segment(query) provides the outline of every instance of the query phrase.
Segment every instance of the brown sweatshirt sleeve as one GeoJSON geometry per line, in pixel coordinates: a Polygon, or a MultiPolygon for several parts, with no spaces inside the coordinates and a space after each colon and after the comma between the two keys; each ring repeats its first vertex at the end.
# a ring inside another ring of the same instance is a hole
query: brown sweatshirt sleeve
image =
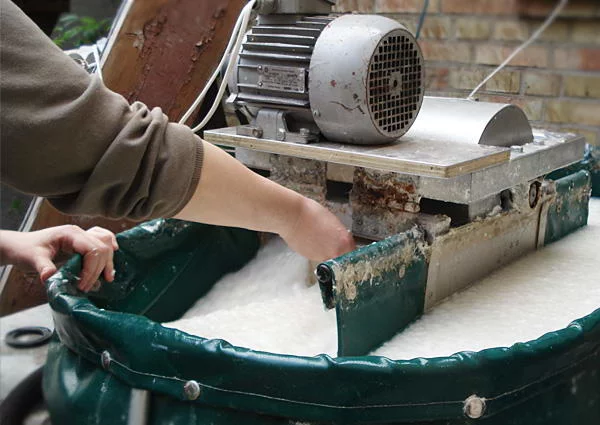
{"type": "Polygon", "coordinates": [[[97,76],[91,77],[57,47],[10,0],[0,0],[0,120],[1,157],[0,170],[2,182],[24,192],[45,197],[58,209],[69,214],[90,215],[141,220],[174,215],[187,204],[199,181],[203,157],[202,141],[185,126],[171,123],[159,108],[150,109],[138,101],[131,105],[121,96],[107,89],[97,76]]]}

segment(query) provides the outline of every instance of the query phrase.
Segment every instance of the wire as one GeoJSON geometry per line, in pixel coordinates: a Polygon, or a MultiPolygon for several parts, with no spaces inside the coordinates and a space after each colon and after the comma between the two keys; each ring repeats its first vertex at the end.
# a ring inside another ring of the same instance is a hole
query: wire
{"type": "Polygon", "coordinates": [[[562,11],[564,7],[568,4],[569,0],[560,0],[556,7],[543,24],[533,33],[531,37],[516,49],[491,73],[471,92],[467,98],[471,100],[474,100],[473,96],[492,78],[500,71],[519,53],[526,48],[542,34],[549,25],[553,23],[556,18],[562,11]]]}
{"type": "Polygon", "coordinates": [[[243,16],[243,21],[239,32],[237,41],[229,58],[229,62],[225,74],[222,79],[220,87],[214,102],[210,110],[202,122],[197,126],[192,129],[192,131],[197,132],[201,130],[206,126],[217,110],[220,104],[220,102],[225,93],[230,78],[236,65],[238,55],[246,35],[246,30],[250,20],[254,4],[257,0],[253,0],[245,7],[247,8],[246,12],[243,16]]]}
{"type": "Polygon", "coordinates": [[[222,58],[219,64],[211,76],[211,77],[205,86],[203,90],[196,99],[180,120],[179,123],[184,125],[191,115],[202,102],[204,99],[209,89],[217,78],[227,59],[227,57],[237,39],[241,26],[243,20],[244,8],[237,20],[222,58]]]}
{"type": "Polygon", "coordinates": [[[425,0],[424,5],[419,18],[418,24],[415,35],[415,39],[419,40],[420,33],[422,29],[424,22],[428,9],[429,4],[429,0],[425,0]]]}
{"type": "Polygon", "coordinates": [[[229,62],[224,76],[222,80],[216,97],[210,110],[200,124],[191,130],[198,133],[210,120],[216,111],[225,92],[228,81],[235,66],[238,55],[245,36],[245,34],[256,0],[251,0],[242,10],[235,25],[231,36],[222,58],[219,64],[201,92],[187,111],[179,121],[180,124],[184,124],[203,101],[210,88],[219,75],[221,70],[229,58],[229,62]]]}

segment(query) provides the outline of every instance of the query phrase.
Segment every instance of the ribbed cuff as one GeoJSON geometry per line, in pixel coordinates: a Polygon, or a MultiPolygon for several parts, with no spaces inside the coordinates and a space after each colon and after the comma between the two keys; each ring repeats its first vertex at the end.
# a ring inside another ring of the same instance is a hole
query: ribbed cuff
{"type": "Polygon", "coordinates": [[[188,204],[195,192],[199,183],[201,175],[204,159],[204,143],[202,139],[195,135],[193,135],[195,144],[195,156],[193,164],[193,170],[188,188],[184,197],[170,216],[175,216],[188,204]]]}

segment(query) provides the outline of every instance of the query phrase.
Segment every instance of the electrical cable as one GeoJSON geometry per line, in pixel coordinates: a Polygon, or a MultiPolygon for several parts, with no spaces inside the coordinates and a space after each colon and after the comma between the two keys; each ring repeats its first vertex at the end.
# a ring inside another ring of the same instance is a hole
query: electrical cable
{"type": "Polygon", "coordinates": [[[424,22],[428,9],[429,4],[429,0],[425,0],[424,5],[419,18],[418,24],[415,35],[415,39],[419,40],[420,33],[422,29],[424,22]]]}
{"type": "Polygon", "coordinates": [[[231,37],[223,55],[221,61],[202,91],[187,111],[179,121],[180,124],[184,124],[203,101],[210,87],[218,77],[221,70],[229,58],[229,62],[227,68],[220,85],[219,90],[211,108],[200,124],[191,130],[198,133],[210,120],[216,111],[227,87],[228,81],[235,66],[235,63],[243,42],[245,34],[256,0],[251,0],[242,10],[234,27],[231,37]]]}
{"type": "Polygon", "coordinates": [[[492,78],[500,71],[518,54],[527,47],[540,36],[543,31],[551,24],[553,23],[556,18],[562,11],[564,7],[568,4],[569,0],[560,0],[556,7],[546,20],[532,35],[532,36],[517,48],[491,73],[478,85],[473,90],[466,99],[474,100],[474,95],[492,78]]]}

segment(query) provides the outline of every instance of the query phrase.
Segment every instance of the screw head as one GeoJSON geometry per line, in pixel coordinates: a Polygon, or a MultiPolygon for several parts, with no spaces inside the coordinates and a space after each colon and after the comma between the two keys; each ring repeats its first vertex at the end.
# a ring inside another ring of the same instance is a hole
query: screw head
{"type": "Polygon", "coordinates": [[[478,397],[477,395],[472,395],[465,400],[463,410],[464,414],[468,417],[472,419],[478,419],[482,417],[485,413],[486,407],[486,402],[485,398],[478,397]]]}
{"type": "Polygon", "coordinates": [[[107,351],[103,351],[101,354],[101,359],[102,367],[106,370],[108,370],[110,366],[112,359],[110,353],[107,351]]]}
{"type": "Polygon", "coordinates": [[[191,381],[186,382],[184,386],[184,392],[187,399],[191,400],[195,400],[199,398],[201,391],[199,384],[195,381],[193,380],[189,380],[191,381]]]}
{"type": "Polygon", "coordinates": [[[253,128],[252,131],[252,136],[256,138],[262,138],[263,134],[263,133],[262,129],[257,128],[253,128]]]}

